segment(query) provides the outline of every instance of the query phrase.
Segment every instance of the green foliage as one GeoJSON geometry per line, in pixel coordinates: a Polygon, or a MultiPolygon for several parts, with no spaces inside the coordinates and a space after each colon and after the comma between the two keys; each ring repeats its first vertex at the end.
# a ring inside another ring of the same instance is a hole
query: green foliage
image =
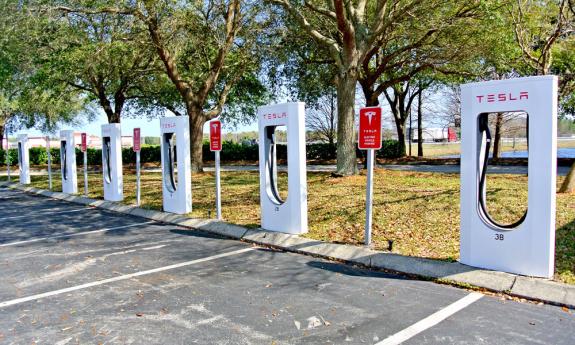
{"type": "Polygon", "coordinates": [[[77,92],[73,92],[66,86],[49,82],[43,70],[42,62],[46,55],[36,49],[35,42],[46,38],[47,33],[35,30],[36,18],[30,15],[28,5],[16,0],[0,0],[0,49],[0,127],[8,123],[10,131],[22,127],[35,127],[42,130],[53,130],[57,123],[70,122],[78,115],[83,100],[77,92]]]}
{"type": "MultiPolygon", "coordinates": [[[[158,92],[153,88],[161,86],[163,79],[158,76],[160,68],[154,48],[148,41],[145,25],[132,16],[107,13],[86,13],[56,9],[40,12],[34,26],[38,39],[32,40],[38,56],[35,62],[38,67],[38,76],[51,84],[72,89],[83,94],[85,103],[98,106],[106,113],[109,122],[118,122],[125,107],[133,107],[144,113],[157,113],[160,109],[157,103],[149,100],[158,92]],[[138,106],[141,98],[145,98],[145,107],[138,106]]],[[[68,8],[82,9],[87,8],[95,9],[101,6],[112,6],[117,2],[102,0],[76,0],[74,1],[61,1],[58,5],[68,8]]]]}
{"type": "Polygon", "coordinates": [[[46,149],[39,147],[34,147],[29,149],[29,153],[30,163],[31,165],[35,165],[46,164],[48,159],[48,154],[46,149]]]}
{"type": "Polygon", "coordinates": [[[330,160],[336,158],[336,145],[331,145],[328,143],[315,143],[313,144],[308,144],[306,147],[306,153],[307,159],[318,160],[330,160]]]}
{"type": "Polygon", "coordinates": [[[383,140],[382,144],[382,148],[380,150],[376,151],[376,157],[385,158],[398,158],[402,156],[402,151],[401,146],[397,140],[383,140]]]}
{"type": "Polygon", "coordinates": [[[160,138],[158,137],[144,137],[144,145],[160,145],[160,138]]]}
{"type": "MultiPolygon", "coordinates": [[[[234,162],[238,161],[257,162],[259,158],[259,145],[246,145],[230,142],[232,141],[223,141],[220,156],[221,160],[225,162],[234,162]]],[[[336,146],[325,143],[315,143],[306,145],[306,154],[308,160],[328,161],[336,158],[336,146]]],[[[160,164],[161,158],[161,153],[160,146],[154,145],[143,145],[140,154],[141,163],[149,163],[160,164]]],[[[384,140],[382,143],[382,149],[375,152],[378,158],[395,158],[399,157],[399,146],[397,140],[384,140]]],[[[29,150],[31,165],[46,165],[48,162],[47,152],[45,148],[35,147],[29,150]]],[[[87,148],[88,165],[102,165],[102,153],[101,149],[87,148]]],[[[122,148],[122,158],[123,164],[134,164],[136,160],[136,154],[132,148],[122,148]]],[[[287,161],[288,146],[277,144],[277,159],[281,161],[287,161]]],[[[60,164],[60,148],[51,148],[51,162],[56,165],[60,164]]],[[[214,153],[210,151],[209,145],[206,141],[203,145],[203,154],[206,160],[210,161],[214,161],[214,153]]],[[[10,157],[11,165],[18,165],[18,153],[16,149],[10,149],[10,157]]],[[[83,154],[79,148],[76,148],[76,165],[80,167],[83,163],[83,154]]],[[[5,165],[5,151],[0,150],[0,165],[5,165]]],[[[362,152],[358,150],[358,156],[363,156],[362,152]]]]}
{"type": "MultiPolygon", "coordinates": [[[[18,153],[17,149],[11,149],[9,150],[8,159],[9,163],[12,167],[18,164],[18,153]]],[[[0,165],[6,166],[6,150],[0,149],[0,165]]]]}

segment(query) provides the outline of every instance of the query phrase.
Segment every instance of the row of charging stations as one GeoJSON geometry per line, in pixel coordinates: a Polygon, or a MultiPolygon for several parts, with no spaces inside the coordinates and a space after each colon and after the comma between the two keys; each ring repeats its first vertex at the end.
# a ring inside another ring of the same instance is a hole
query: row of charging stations
{"type": "MultiPolygon", "coordinates": [[[[552,277],[554,268],[556,152],[557,77],[545,76],[466,84],[462,86],[461,219],[460,262],[473,266],[535,276],[552,277]],[[486,118],[489,113],[526,111],[528,118],[529,163],[528,172],[528,210],[520,220],[512,224],[500,224],[494,221],[487,211],[485,182],[491,137],[486,118]]],[[[307,193],[305,137],[305,112],[303,103],[287,103],[261,107],[258,111],[261,226],[267,230],[296,234],[307,233],[307,193]],[[276,130],[279,126],[287,129],[288,197],[283,200],[278,190],[277,139],[276,130]]],[[[189,120],[186,116],[160,118],[163,207],[165,211],[181,214],[190,213],[192,207],[189,120]]],[[[105,199],[117,201],[123,198],[120,124],[102,125],[103,148],[102,152],[105,199]]],[[[65,193],[78,193],[73,131],[61,131],[62,188],[65,193]]],[[[29,162],[26,135],[19,137],[18,148],[22,183],[29,183],[29,162]]]]}
{"type": "MultiPolygon", "coordinates": [[[[258,109],[260,144],[259,148],[261,225],[263,229],[295,234],[307,232],[307,197],[305,135],[305,116],[304,103],[287,103],[263,107],[258,109]],[[282,199],[278,190],[277,155],[275,130],[282,125],[287,129],[288,162],[288,198],[282,199]]],[[[163,198],[163,207],[165,211],[181,214],[190,213],[192,208],[191,175],[189,121],[187,116],[160,118],[161,140],[161,154],[163,198]]]]}
{"type": "MultiPolygon", "coordinates": [[[[104,195],[104,200],[119,201],[123,200],[123,186],[122,167],[121,144],[121,133],[119,124],[107,124],[102,126],[102,152],[104,195]]],[[[60,133],[60,152],[61,172],[62,190],[64,193],[75,194],[78,192],[76,159],[74,131],[70,130],[62,130],[60,133]]],[[[18,159],[20,170],[20,184],[30,184],[29,147],[27,134],[23,134],[18,136],[18,159]]]]}
{"type": "MultiPolygon", "coordinates": [[[[307,233],[307,196],[305,134],[305,116],[304,103],[286,103],[258,108],[260,140],[260,190],[261,224],[264,229],[294,234],[307,233]],[[288,162],[288,198],[282,199],[278,190],[277,146],[276,131],[277,127],[283,127],[287,130],[288,162]]],[[[192,212],[191,172],[189,122],[187,116],[160,118],[163,209],[168,212],[183,214],[192,212]]],[[[119,124],[106,124],[102,127],[102,155],[104,194],[104,200],[119,201],[123,200],[123,186],[121,144],[121,129],[119,124]]],[[[60,152],[62,189],[64,193],[74,194],[78,192],[74,131],[64,129],[60,134],[60,152]]],[[[27,138],[24,134],[19,140],[20,181],[24,184],[30,183],[27,138]]]]}

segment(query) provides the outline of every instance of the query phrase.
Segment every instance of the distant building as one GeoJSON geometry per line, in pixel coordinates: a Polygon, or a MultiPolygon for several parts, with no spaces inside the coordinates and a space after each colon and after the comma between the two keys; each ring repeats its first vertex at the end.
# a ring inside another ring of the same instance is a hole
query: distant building
{"type": "MultiPolygon", "coordinates": [[[[450,127],[446,128],[424,128],[422,132],[423,142],[454,142],[458,140],[457,134],[454,127],[450,127]]],[[[413,132],[411,137],[413,142],[418,142],[418,131],[416,127],[412,129],[413,132]]]]}
{"type": "MultiPolygon", "coordinates": [[[[92,135],[87,135],[87,147],[92,148],[100,149],[102,146],[102,141],[100,136],[92,135]]],[[[29,147],[46,147],[46,137],[32,136],[28,137],[29,143],[29,147]]],[[[121,141],[122,147],[132,147],[133,143],[133,136],[122,136],[121,141]]],[[[58,148],[60,144],[58,137],[50,137],[50,148],[58,148]]],[[[79,147],[81,144],[81,132],[74,132],[75,145],[79,147]]],[[[6,141],[4,138],[2,141],[2,148],[6,150],[6,141]]],[[[16,144],[11,140],[11,148],[15,148],[16,144]]]]}

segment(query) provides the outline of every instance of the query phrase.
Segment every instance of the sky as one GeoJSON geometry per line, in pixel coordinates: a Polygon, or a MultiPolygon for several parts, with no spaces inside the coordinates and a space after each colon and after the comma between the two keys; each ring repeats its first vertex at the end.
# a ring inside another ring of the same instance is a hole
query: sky
{"type": "MultiPolygon", "coordinates": [[[[160,137],[159,118],[152,119],[142,118],[133,118],[123,117],[121,121],[122,135],[127,136],[131,136],[134,128],[140,127],[141,131],[141,136],[151,136],[160,137]]],[[[103,111],[99,110],[96,118],[91,121],[84,119],[81,124],[76,126],[66,125],[60,127],[57,132],[50,135],[57,138],[59,130],[70,129],[80,132],[85,132],[88,134],[99,136],[101,135],[101,125],[107,123],[107,117],[103,111]]],[[[395,127],[390,112],[389,106],[385,100],[379,100],[384,112],[383,128],[394,130],[395,127]]],[[[258,131],[258,126],[255,119],[251,124],[239,126],[232,130],[227,128],[223,122],[223,133],[234,133],[252,131],[258,131]]],[[[26,134],[33,137],[47,135],[35,129],[22,129],[14,133],[10,133],[10,136],[15,136],[19,134],[26,134]]],[[[432,104],[437,102],[436,98],[438,91],[428,95],[426,101],[432,104]]],[[[357,93],[358,100],[356,107],[362,106],[364,103],[363,96],[359,90],[357,93]]],[[[424,117],[424,124],[428,127],[438,127],[437,124],[431,123],[424,117]]],[[[207,121],[202,132],[209,135],[209,126],[207,121]]],[[[426,109],[427,112],[437,111],[437,109],[426,109]]],[[[285,97],[277,103],[288,101],[285,97]]],[[[359,112],[358,107],[355,112],[359,112]]],[[[306,108],[306,113],[310,110],[306,108]]]]}
{"type": "MultiPolygon", "coordinates": [[[[154,136],[159,137],[160,135],[159,118],[149,120],[145,118],[136,119],[132,118],[122,118],[121,123],[122,131],[122,135],[127,136],[132,135],[134,128],[141,128],[141,136],[154,136]]],[[[82,124],[77,126],[72,126],[66,125],[62,126],[57,130],[71,129],[80,132],[85,132],[88,134],[99,136],[101,135],[101,125],[107,123],[107,118],[103,112],[99,112],[97,118],[92,121],[83,120],[82,124]]],[[[45,134],[35,129],[22,129],[14,133],[10,133],[10,136],[16,136],[19,134],[27,134],[32,137],[39,136],[45,136],[45,134]]],[[[234,132],[253,131],[258,131],[257,124],[254,120],[252,124],[238,127],[234,132]]],[[[209,126],[207,121],[204,127],[204,133],[209,133],[209,126]]],[[[50,136],[58,136],[57,132],[50,136]]]]}

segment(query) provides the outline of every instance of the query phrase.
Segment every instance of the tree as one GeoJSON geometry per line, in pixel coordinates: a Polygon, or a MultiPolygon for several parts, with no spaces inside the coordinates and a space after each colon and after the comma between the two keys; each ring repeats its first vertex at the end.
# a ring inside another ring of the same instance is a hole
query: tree
{"type": "Polygon", "coordinates": [[[335,140],[337,133],[337,125],[336,94],[334,89],[332,92],[320,98],[314,106],[306,113],[306,124],[308,128],[313,131],[322,139],[326,141],[331,145],[335,145],[335,140]]]}
{"type": "Polygon", "coordinates": [[[146,24],[149,35],[164,66],[165,71],[181,97],[190,120],[192,171],[202,171],[202,150],[203,126],[205,122],[220,115],[233,88],[246,76],[254,73],[259,65],[259,58],[255,53],[256,33],[265,26],[265,20],[258,19],[258,6],[238,0],[232,0],[227,3],[223,1],[210,0],[202,2],[187,2],[172,4],[159,1],[152,1],[140,3],[129,11],[146,24]]]}
{"type": "Polygon", "coordinates": [[[70,122],[78,116],[82,103],[80,95],[69,88],[51,84],[47,80],[40,78],[35,64],[37,56],[30,50],[29,43],[25,38],[31,37],[34,33],[30,29],[30,12],[17,0],[0,0],[0,6],[3,10],[0,14],[0,136],[4,137],[5,127],[9,125],[11,130],[15,130],[21,127],[35,127],[42,130],[52,130],[59,122],[70,122]]]}
{"type": "Polygon", "coordinates": [[[85,94],[87,102],[97,104],[105,113],[109,123],[119,123],[125,108],[135,107],[141,110],[160,112],[164,109],[146,102],[158,92],[152,88],[162,87],[161,68],[153,47],[147,39],[147,34],[142,23],[133,17],[110,13],[88,13],[76,11],[69,7],[72,4],[79,7],[104,5],[110,2],[103,0],[97,1],[83,0],[74,2],[62,1],[58,7],[46,10],[42,7],[38,8],[37,38],[36,43],[40,59],[39,65],[45,77],[55,83],[61,83],[76,89],[85,94]],[[146,104],[145,108],[137,105],[141,98],[146,104]]]}
{"type": "MultiPolygon", "coordinates": [[[[423,154],[423,99],[422,94],[423,96],[423,91],[418,93],[417,114],[418,137],[418,142],[417,140],[418,147],[418,151],[417,156],[422,158],[423,154]]],[[[424,87],[420,83],[419,88],[421,89],[424,87]]]]}
{"type": "MultiPolygon", "coordinates": [[[[556,46],[573,40],[572,34],[575,30],[574,23],[575,13],[572,6],[572,2],[567,0],[534,2],[525,0],[517,0],[509,10],[513,21],[516,42],[521,49],[526,64],[531,67],[535,75],[545,75],[550,73],[553,60],[553,53],[556,46]]],[[[558,191],[562,193],[571,193],[575,191],[575,162],[558,191]]],[[[560,94],[562,94],[562,89],[570,83],[560,82],[560,94]]]]}
{"type": "Polygon", "coordinates": [[[226,110],[229,117],[244,115],[242,111],[246,107],[253,110],[265,97],[262,85],[255,75],[262,59],[257,49],[265,39],[263,34],[269,19],[256,2],[243,0],[173,1],[156,0],[144,1],[131,1],[125,0],[119,5],[103,5],[80,9],[64,8],[59,9],[69,12],[79,12],[88,14],[107,13],[135,17],[143,24],[166,74],[179,96],[180,107],[177,103],[170,107],[176,114],[182,110],[190,117],[190,137],[192,172],[203,171],[202,150],[203,126],[205,122],[220,115],[226,110]],[[230,106],[229,97],[235,97],[235,102],[230,106]]]}
{"type": "MultiPolygon", "coordinates": [[[[385,97],[389,104],[393,117],[398,137],[399,145],[399,151],[402,156],[406,156],[406,147],[405,143],[406,137],[406,122],[410,114],[414,100],[418,98],[421,93],[431,85],[431,81],[406,80],[398,83],[387,89],[383,90],[385,97]]],[[[421,138],[422,134],[418,137],[421,138]]]]}
{"type": "MultiPolygon", "coordinates": [[[[453,21],[457,18],[463,18],[471,15],[476,5],[470,2],[458,1],[441,2],[437,1],[419,1],[403,2],[394,0],[360,1],[345,1],[341,0],[292,2],[288,0],[267,0],[272,3],[283,7],[299,25],[300,29],[315,40],[318,45],[329,52],[336,74],[338,108],[337,174],[348,175],[357,172],[354,139],[354,113],[355,89],[357,82],[361,82],[368,105],[375,105],[376,96],[374,86],[379,77],[386,72],[398,69],[414,59],[416,49],[426,44],[431,48],[437,32],[449,27],[453,29],[453,21]]],[[[376,91],[380,94],[390,86],[409,79],[409,74],[398,79],[388,80],[376,91]]],[[[432,64],[426,61],[415,69],[423,70],[432,64]]],[[[428,50],[429,58],[434,56],[433,50],[428,50]]]]}

